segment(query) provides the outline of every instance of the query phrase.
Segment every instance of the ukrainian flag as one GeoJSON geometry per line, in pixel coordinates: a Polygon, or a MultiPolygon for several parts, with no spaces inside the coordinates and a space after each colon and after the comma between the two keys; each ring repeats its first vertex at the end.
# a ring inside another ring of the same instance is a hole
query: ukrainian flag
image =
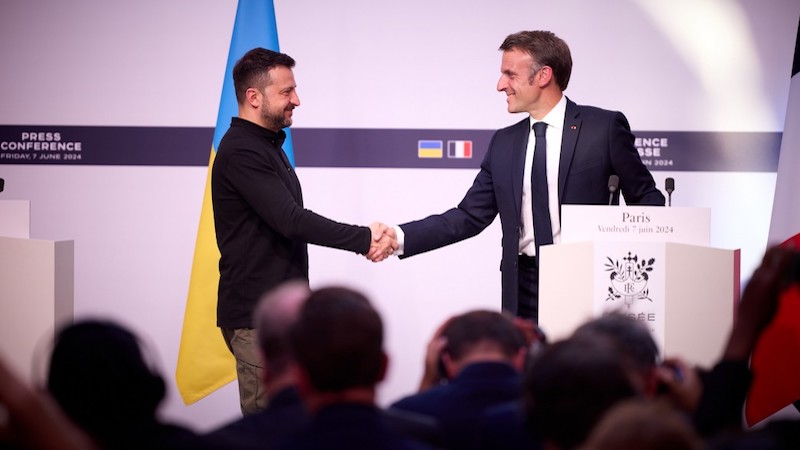
{"type": "MultiPolygon", "coordinates": [[[[211,199],[211,170],[219,143],[229,127],[231,118],[238,115],[238,110],[232,76],[232,71],[236,61],[252,48],[259,47],[279,51],[275,14],[272,0],[239,0],[230,46],[217,120],[209,161],[209,167],[199,224],[176,371],[177,387],[185,404],[192,404],[228,383],[236,379],[235,362],[227,347],[216,324],[217,291],[219,278],[218,266],[220,255],[216,242],[211,199]]],[[[291,137],[287,130],[287,137],[283,147],[290,161],[294,165],[291,137]]]]}

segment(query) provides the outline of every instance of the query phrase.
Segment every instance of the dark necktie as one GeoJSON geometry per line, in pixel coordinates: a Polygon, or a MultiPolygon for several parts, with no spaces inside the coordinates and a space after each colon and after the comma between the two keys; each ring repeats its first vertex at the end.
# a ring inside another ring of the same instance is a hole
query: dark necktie
{"type": "Polygon", "coordinates": [[[539,254],[539,247],[542,245],[553,244],[552,235],[551,219],[549,209],[549,199],[547,182],[546,153],[546,134],[547,124],[544,122],[537,122],[533,124],[533,128],[536,139],[534,151],[532,177],[532,196],[533,218],[536,252],[538,258],[539,254]]]}

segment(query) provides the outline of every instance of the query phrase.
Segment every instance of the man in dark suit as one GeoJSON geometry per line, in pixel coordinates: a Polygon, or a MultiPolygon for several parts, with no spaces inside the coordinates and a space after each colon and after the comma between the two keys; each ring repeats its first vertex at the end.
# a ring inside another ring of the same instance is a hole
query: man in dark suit
{"type": "MultiPolygon", "coordinates": [[[[606,204],[609,200],[609,175],[618,175],[619,185],[627,204],[664,205],[666,198],[656,189],[654,179],[641,161],[627,120],[622,113],[576,104],[563,95],[571,74],[572,60],[567,44],[549,31],[522,31],[508,36],[500,47],[503,52],[498,90],[507,94],[508,112],[527,113],[530,117],[495,133],[474,183],[458,206],[441,214],[393,227],[400,245],[399,256],[407,257],[445,246],[474,236],[490,225],[499,213],[502,227],[502,308],[521,317],[538,320],[538,246],[560,242],[560,205],[565,204],[606,204]]],[[[613,200],[619,202],[618,193],[613,200]]]]}
{"type": "MultiPolygon", "coordinates": [[[[405,397],[391,405],[390,411],[394,409],[435,417],[442,428],[446,448],[459,449],[475,448],[484,412],[490,407],[521,399],[521,374],[528,351],[525,338],[509,317],[494,311],[473,310],[449,319],[441,330],[441,337],[445,343],[439,355],[428,355],[426,361],[440,359],[447,382],[429,387],[423,382],[419,393],[405,397]]],[[[428,352],[437,352],[436,346],[429,346],[428,352]]]]}
{"type": "Polygon", "coordinates": [[[300,310],[298,318],[290,329],[290,345],[297,365],[296,382],[302,398],[311,415],[311,425],[280,449],[292,450],[323,450],[327,449],[370,450],[417,450],[432,449],[421,439],[434,437],[435,423],[418,421],[409,416],[385,414],[375,403],[377,384],[383,380],[387,370],[388,358],[383,348],[383,323],[378,313],[364,295],[351,289],[340,287],[329,287],[316,290],[307,299],[300,310]],[[431,433],[421,435],[421,428],[429,423],[431,433]]]}
{"type": "Polygon", "coordinates": [[[295,279],[308,280],[308,263],[307,242],[364,254],[370,253],[381,259],[393,251],[386,241],[378,242],[386,225],[373,224],[368,227],[353,226],[333,221],[304,208],[300,183],[281,147],[286,136],[283,128],[291,126],[293,111],[300,104],[292,69],[296,61],[287,55],[257,47],[245,54],[232,69],[238,107],[238,117],[232,118],[231,125],[221,141],[212,167],[211,180],[212,201],[217,242],[220,252],[217,322],[231,351],[236,358],[242,410],[247,415],[265,407],[264,393],[259,372],[261,365],[252,324],[252,314],[258,299],[265,292],[288,280],[295,279]]]}

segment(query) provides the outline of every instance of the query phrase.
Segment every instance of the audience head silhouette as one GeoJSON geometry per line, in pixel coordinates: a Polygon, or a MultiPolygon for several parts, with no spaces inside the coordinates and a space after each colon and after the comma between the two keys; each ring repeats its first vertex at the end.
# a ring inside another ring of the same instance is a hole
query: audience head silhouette
{"type": "Polygon", "coordinates": [[[65,328],[57,335],[51,358],[47,382],[48,389],[69,415],[87,425],[121,419],[135,419],[152,416],[165,394],[164,380],[152,371],[143,357],[137,337],[127,330],[111,322],[97,321],[83,321],[65,328]]]}
{"type": "Polygon", "coordinates": [[[636,398],[623,401],[611,408],[593,429],[582,450],[611,450],[626,449],[649,450],[701,450],[703,446],[701,440],[685,416],[664,402],[636,398]]]}
{"type": "Polygon", "coordinates": [[[317,392],[341,392],[353,388],[371,388],[384,378],[388,361],[383,350],[383,326],[381,318],[365,296],[358,292],[344,287],[329,287],[316,290],[310,295],[301,309],[300,314],[290,333],[290,338],[296,362],[302,367],[304,381],[317,392]]]}
{"type": "Polygon", "coordinates": [[[482,310],[474,310],[454,317],[448,321],[442,333],[446,341],[442,356],[449,378],[455,377],[463,368],[472,363],[493,361],[510,363],[518,370],[522,369],[526,348],[525,338],[522,333],[513,323],[511,319],[497,312],[482,310]]]}
{"type": "Polygon", "coordinates": [[[635,376],[633,377],[637,390],[648,395],[655,395],[658,383],[654,373],[660,357],[659,349],[649,330],[645,324],[629,316],[619,313],[611,313],[588,321],[574,331],[573,336],[582,339],[607,338],[629,362],[635,376]]]}
{"type": "Polygon", "coordinates": [[[156,409],[165,396],[165,386],[162,378],[151,370],[142,353],[138,339],[133,333],[112,322],[95,320],[87,320],[64,327],[56,336],[47,377],[47,388],[66,414],[82,428],[102,442],[117,438],[122,429],[145,423],[154,423],[156,409]]]}
{"type": "Polygon", "coordinates": [[[572,338],[554,343],[544,349],[533,361],[524,380],[524,400],[528,425],[533,433],[561,450],[576,448],[584,441],[595,424],[609,408],[619,401],[637,395],[631,380],[629,365],[609,339],[596,338],[592,339],[572,338]]]}
{"type": "Polygon", "coordinates": [[[301,307],[311,292],[306,282],[300,281],[291,281],[282,284],[267,293],[261,298],[254,315],[254,325],[257,330],[258,344],[266,362],[266,369],[273,376],[287,372],[293,362],[293,358],[289,336],[289,331],[297,319],[301,307]]]}

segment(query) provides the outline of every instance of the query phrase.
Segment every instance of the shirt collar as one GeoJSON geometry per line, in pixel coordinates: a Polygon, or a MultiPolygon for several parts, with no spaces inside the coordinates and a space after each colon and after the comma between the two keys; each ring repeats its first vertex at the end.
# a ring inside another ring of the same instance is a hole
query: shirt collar
{"type": "Polygon", "coordinates": [[[284,130],[280,130],[277,132],[271,130],[263,127],[255,123],[239,117],[232,117],[231,126],[237,126],[242,127],[264,138],[277,147],[281,148],[286,138],[286,134],[284,130]]]}
{"type": "Polygon", "coordinates": [[[544,116],[542,120],[537,120],[530,116],[530,128],[536,122],[545,122],[550,127],[562,130],[566,113],[566,106],[567,102],[566,97],[562,94],[561,98],[553,108],[544,116]]]}

